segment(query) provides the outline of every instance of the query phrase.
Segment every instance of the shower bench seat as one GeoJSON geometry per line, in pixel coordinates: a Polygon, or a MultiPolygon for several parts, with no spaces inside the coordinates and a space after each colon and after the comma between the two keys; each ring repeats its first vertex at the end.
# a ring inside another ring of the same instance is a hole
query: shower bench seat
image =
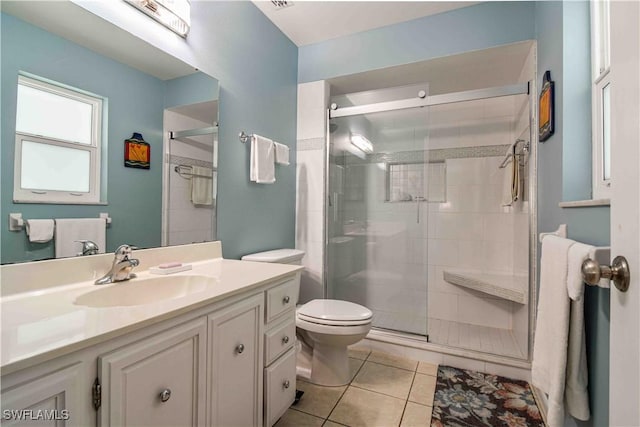
{"type": "Polygon", "coordinates": [[[449,283],[471,289],[521,304],[527,304],[528,298],[528,285],[526,276],[520,276],[496,273],[490,273],[470,270],[458,269],[448,269],[443,271],[444,280],[449,283]]]}

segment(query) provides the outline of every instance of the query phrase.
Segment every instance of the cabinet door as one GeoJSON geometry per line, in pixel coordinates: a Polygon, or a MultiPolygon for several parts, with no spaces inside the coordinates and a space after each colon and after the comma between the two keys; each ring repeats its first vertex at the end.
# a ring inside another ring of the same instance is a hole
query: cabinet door
{"type": "MultiPolygon", "coordinates": [[[[90,420],[84,420],[80,410],[81,405],[80,374],[81,363],[74,365],[8,389],[2,391],[2,425],[14,427],[21,426],[56,427],[85,425],[90,420]]],[[[83,390],[88,395],[89,391],[83,390]]]]}
{"type": "Polygon", "coordinates": [[[208,425],[229,427],[236,426],[262,426],[262,373],[263,347],[262,336],[263,296],[262,294],[209,315],[209,379],[210,387],[209,400],[208,425]]]}
{"type": "Polygon", "coordinates": [[[205,394],[206,320],[202,318],[175,327],[139,342],[131,344],[99,358],[98,370],[102,386],[102,404],[99,415],[99,424],[105,426],[204,426],[205,404],[205,394]]]}

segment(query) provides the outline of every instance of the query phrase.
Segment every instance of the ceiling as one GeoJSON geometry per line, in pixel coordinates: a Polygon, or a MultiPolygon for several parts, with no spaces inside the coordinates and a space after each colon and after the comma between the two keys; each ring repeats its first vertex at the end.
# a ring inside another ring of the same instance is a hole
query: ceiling
{"type": "Polygon", "coordinates": [[[298,46],[302,46],[386,26],[473,5],[480,2],[456,1],[312,1],[298,0],[288,1],[292,5],[279,9],[269,0],[252,0],[255,5],[290,39],[298,46]]]}

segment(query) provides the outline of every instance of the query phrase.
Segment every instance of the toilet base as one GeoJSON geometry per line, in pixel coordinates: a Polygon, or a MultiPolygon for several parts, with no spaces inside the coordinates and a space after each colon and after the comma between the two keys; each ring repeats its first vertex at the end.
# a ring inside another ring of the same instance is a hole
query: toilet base
{"type": "Polygon", "coordinates": [[[311,373],[309,381],[314,384],[325,386],[342,386],[348,384],[351,379],[348,360],[348,355],[346,346],[336,346],[314,343],[312,366],[311,373]]]}

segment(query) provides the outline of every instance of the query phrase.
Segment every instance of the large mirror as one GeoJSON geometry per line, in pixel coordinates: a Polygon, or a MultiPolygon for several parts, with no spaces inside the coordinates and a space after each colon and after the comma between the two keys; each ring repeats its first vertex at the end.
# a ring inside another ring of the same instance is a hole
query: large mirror
{"type": "Polygon", "coordinates": [[[1,16],[1,192],[0,196],[2,220],[0,261],[4,264],[79,255],[83,247],[77,240],[97,240],[100,252],[112,252],[120,244],[127,243],[144,248],[215,240],[217,167],[218,81],[70,2],[1,1],[1,16]],[[49,238],[49,221],[35,223],[36,219],[55,220],[53,237],[49,238]],[[24,223],[24,228],[17,219],[12,230],[9,216],[17,213],[24,223]],[[99,217],[106,212],[108,220],[99,217]]]}

